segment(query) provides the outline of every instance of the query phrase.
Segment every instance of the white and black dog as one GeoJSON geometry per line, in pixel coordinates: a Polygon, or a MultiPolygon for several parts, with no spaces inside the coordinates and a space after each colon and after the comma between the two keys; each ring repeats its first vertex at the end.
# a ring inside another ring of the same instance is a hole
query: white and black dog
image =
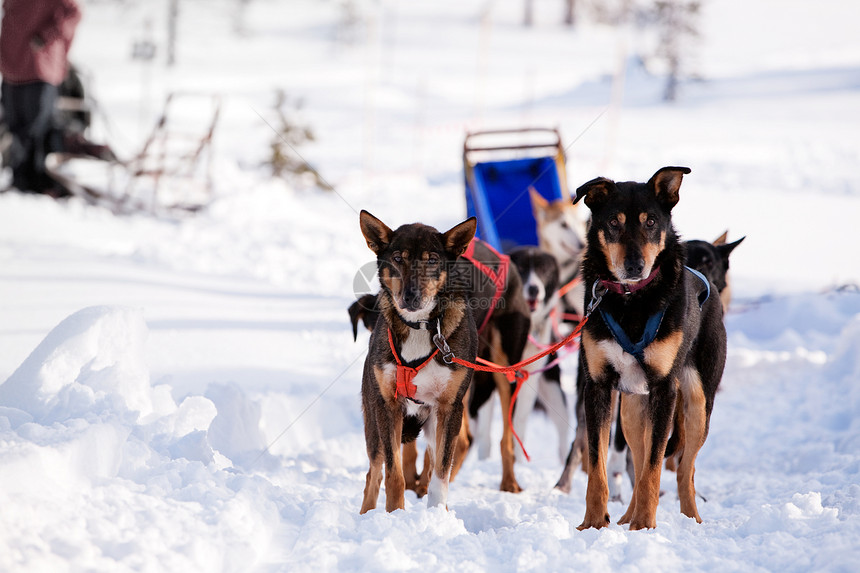
{"type": "MultiPolygon", "coordinates": [[[[509,252],[510,257],[522,280],[523,295],[530,310],[531,325],[527,344],[522,356],[530,357],[538,354],[555,342],[553,323],[560,311],[559,286],[559,268],[556,259],[548,253],[536,247],[521,247],[509,252]]],[[[560,384],[560,369],[554,364],[555,354],[551,354],[525,367],[532,374],[521,386],[514,408],[513,427],[520,439],[524,440],[529,418],[537,402],[541,405],[557,429],[559,455],[562,460],[566,453],[570,419],[565,397],[560,384]]],[[[525,456],[519,447],[516,451],[517,459],[521,461],[525,456]]]]}

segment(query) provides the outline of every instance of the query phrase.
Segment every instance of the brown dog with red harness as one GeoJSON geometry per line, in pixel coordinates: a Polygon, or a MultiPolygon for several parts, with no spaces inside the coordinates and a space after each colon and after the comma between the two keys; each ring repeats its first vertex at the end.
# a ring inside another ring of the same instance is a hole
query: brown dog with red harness
{"type": "MultiPolygon", "coordinates": [[[[526,345],[530,323],[528,306],[523,296],[521,278],[507,256],[499,253],[485,242],[475,239],[469,245],[456,266],[456,272],[448,276],[448,287],[466,294],[469,309],[476,323],[478,335],[478,355],[501,365],[509,365],[520,361],[526,345]]],[[[499,373],[475,372],[468,405],[473,418],[479,405],[490,399],[494,390],[499,394],[503,415],[503,431],[500,445],[502,465],[501,491],[521,492],[514,473],[515,453],[514,438],[507,414],[512,400],[512,386],[505,375],[499,373]]],[[[383,292],[378,295],[365,295],[349,307],[354,337],[360,320],[372,331],[380,315],[383,292]]],[[[425,454],[425,468],[419,477],[416,471],[417,452],[414,442],[407,442],[403,449],[403,464],[406,487],[415,490],[419,497],[427,490],[428,460],[425,454]]],[[[461,432],[456,444],[451,480],[456,475],[471,444],[468,416],[464,416],[461,432]]]]}
{"type": "Polygon", "coordinates": [[[375,509],[385,467],[386,511],[404,508],[404,481],[400,444],[415,440],[422,427],[425,433],[432,470],[428,492],[428,504],[446,506],[456,436],[460,433],[464,397],[472,380],[472,370],[452,363],[453,354],[475,360],[478,342],[474,319],[468,307],[465,293],[448,283],[458,257],[467,249],[477,228],[474,217],[443,233],[423,224],[404,225],[394,231],[365,210],[360,213],[360,225],[369,248],[376,254],[381,287],[378,297],[380,316],[371,335],[364,371],[361,390],[367,451],[370,464],[360,513],[375,509]]]}

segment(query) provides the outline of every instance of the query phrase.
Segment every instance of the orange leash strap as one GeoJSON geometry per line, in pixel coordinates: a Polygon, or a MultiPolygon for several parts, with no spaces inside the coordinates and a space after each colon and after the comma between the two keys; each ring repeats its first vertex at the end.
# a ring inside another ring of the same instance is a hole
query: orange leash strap
{"type": "Polygon", "coordinates": [[[576,277],[561,287],[558,291],[559,297],[563,297],[574,288],[581,282],[581,277],[576,277]]]}
{"type": "Polygon", "coordinates": [[[494,373],[503,373],[510,383],[516,382],[516,387],[512,397],[508,412],[508,422],[512,432],[527,460],[531,460],[514,428],[512,422],[512,414],[518,394],[522,385],[529,378],[529,372],[521,369],[556,351],[570,343],[577,337],[588,320],[588,316],[585,316],[572,333],[559,342],[552,345],[535,355],[510,366],[502,366],[478,357],[475,363],[453,356],[451,361],[465,367],[475,370],[494,373]]]}

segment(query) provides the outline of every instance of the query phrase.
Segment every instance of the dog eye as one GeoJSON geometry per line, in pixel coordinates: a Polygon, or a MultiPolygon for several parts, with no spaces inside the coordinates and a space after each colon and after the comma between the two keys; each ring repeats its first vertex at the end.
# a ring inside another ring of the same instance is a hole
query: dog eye
{"type": "Polygon", "coordinates": [[[568,227],[568,223],[566,221],[562,221],[561,223],[561,227],[567,229],[568,227]]]}
{"type": "Polygon", "coordinates": [[[656,221],[653,217],[649,217],[646,221],[646,226],[647,228],[651,228],[655,226],[656,222],[656,221]]]}
{"type": "Polygon", "coordinates": [[[439,260],[440,259],[436,256],[430,256],[427,261],[429,265],[434,265],[438,264],[439,260]]]}
{"type": "Polygon", "coordinates": [[[613,228],[616,229],[620,227],[620,221],[616,218],[614,218],[609,221],[609,225],[613,228]]]}
{"type": "Polygon", "coordinates": [[[400,254],[396,254],[392,256],[392,261],[399,264],[403,262],[402,256],[400,254]]]}

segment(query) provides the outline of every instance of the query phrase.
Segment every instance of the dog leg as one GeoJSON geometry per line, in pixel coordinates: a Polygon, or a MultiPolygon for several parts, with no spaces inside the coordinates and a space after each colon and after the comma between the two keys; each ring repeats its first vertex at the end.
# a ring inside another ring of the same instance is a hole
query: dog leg
{"type": "Polygon", "coordinates": [[[575,436],[571,452],[576,457],[568,463],[581,463],[582,471],[588,474],[587,437],[587,428],[585,420],[584,389],[585,382],[584,365],[584,361],[582,357],[582,352],[580,351],[578,363],[577,380],[577,399],[575,407],[575,413],[577,421],[575,436]]]}
{"type": "Polygon", "coordinates": [[[665,468],[668,471],[677,472],[679,461],[685,446],[684,409],[684,397],[682,392],[678,392],[676,401],[674,425],[672,434],[667,445],[665,468]]]}
{"type": "Polygon", "coordinates": [[[417,442],[414,441],[403,445],[403,468],[405,484],[405,489],[415,491],[418,498],[422,498],[427,492],[427,485],[429,481],[430,468],[431,464],[428,461],[428,452],[425,450],[422,472],[419,474],[417,470],[417,459],[418,455],[417,442]]]}
{"type": "MultiPolygon", "coordinates": [[[[525,334],[520,338],[512,337],[502,337],[500,332],[518,332],[527,333],[530,325],[530,318],[526,315],[512,313],[498,318],[494,327],[491,331],[492,341],[490,349],[492,360],[498,364],[509,365],[521,360],[527,340],[525,334]]],[[[505,376],[497,373],[493,375],[500,398],[500,403],[502,408],[503,434],[500,446],[502,458],[502,479],[499,490],[516,493],[523,491],[516,479],[514,471],[514,439],[508,419],[511,400],[511,385],[505,376]]]]}
{"type": "MultiPolygon", "coordinates": [[[[647,396],[620,395],[620,415],[625,436],[633,461],[634,471],[636,478],[642,474],[642,464],[645,457],[644,448],[644,436],[645,430],[644,421],[646,417],[647,396]]],[[[628,524],[631,520],[637,503],[638,495],[637,481],[634,479],[633,493],[627,509],[617,524],[628,524]]]]}
{"type": "Polygon", "coordinates": [[[405,481],[403,475],[401,452],[401,441],[403,418],[399,410],[400,406],[396,403],[387,408],[388,420],[389,425],[386,432],[380,428],[380,432],[385,460],[386,511],[391,512],[397,509],[405,509],[405,481]]]}
{"type": "Polygon", "coordinates": [[[554,487],[559,490],[565,493],[569,493],[570,491],[575,467],[579,464],[579,460],[575,459],[577,452],[578,454],[577,446],[574,441],[571,446],[567,456],[562,474],[554,487]]]}
{"type": "Polygon", "coordinates": [[[378,453],[376,456],[370,458],[370,467],[367,473],[362,505],[360,510],[360,514],[364,514],[370,510],[375,509],[377,502],[382,479],[383,459],[382,455],[378,453]]]}
{"type": "MultiPolygon", "coordinates": [[[[522,490],[515,477],[514,468],[515,457],[513,436],[508,419],[511,401],[511,384],[502,373],[492,373],[493,378],[500,401],[503,424],[503,434],[500,443],[502,462],[502,478],[500,486],[500,490],[519,494],[522,490]]],[[[498,364],[506,365],[510,363],[507,356],[501,347],[501,335],[493,328],[492,332],[493,342],[490,346],[492,361],[498,364]]]]}
{"type": "Polygon", "coordinates": [[[584,404],[584,393],[585,379],[583,354],[580,349],[577,373],[576,387],[577,395],[574,409],[577,422],[574,439],[571,444],[566,460],[564,470],[555,487],[569,494],[576,466],[581,465],[583,471],[588,474],[588,457],[585,453],[587,447],[585,411],[584,404]]]}
{"type": "MultiPolygon", "coordinates": [[[[651,388],[651,393],[646,396],[625,396],[625,402],[634,406],[624,420],[639,418],[638,427],[630,432],[641,428],[642,441],[640,451],[642,458],[639,463],[634,462],[636,466],[636,481],[633,498],[631,502],[632,513],[624,515],[629,518],[630,530],[636,530],[656,527],[656,511],[659,500],[661,470],[668,437],[669,427],[674,415],[675,390],[673,385],[663,383],[651,388]]],[[[627,428],[625,424],[625,434],[629,435],[627,428]]]]}
{"type": "MultiPolygon", "coordinates": [[[[538,375],[525,381],[521,386],[514,408],[514,412],[512,417],[513,427],[520,439],[525,443],[528,420],[534,409],[534,405],[537,399],[538,391],[538,385],[541,384],[541,376],[538,375]]],[[[522,448],[517,444],[515,447],[515,460],[521,463],[525,461],[525,455],[522,448]]]]}
{"type": "Polygon", "coordinates": [[[437,407],[435,441],[436,445],[434,471],[428,489],[428,506],[447,506],[448,489],[453,462],[455,443],[461,427],[461,422],[463,415],[463,407],[461,402],[457,402],[449,408],[441,405],[437,407]]]}
{"type": "Polygon", "coordinates": [[[384,458],[382,452],[378,421],[373,410],[364,406],[364,426],[369,468],[367,473],[360,515],[376,508],[383,474],[383,464],[384,458]]]}
{"type": "Polygon", "coordinates": [[[686,368],[680,375],[680,386],[683,399],[683,416],[684,440],[677,472],[678,491],[681,512],[701,524],[702,520],[697,510],[695,486],[694,484],[695,460],[698,452],[705,441],[706,427],[706,403],[701,380],[697,372],[691,368],[686,368]]]}
{"type": "Polygon", "coordinates": [[[587,435],[588,447],[588,479],[586,497],[586,512],[583,522],[577,528],[581,530],[593,527],[598,529],[609,525],[609,515],[607,511],[608,495],[608,489],[606,469],[606,460],[609,443],[611,396],[611,389],[605,384],[599,385],[590,380],[586,383],[585,394],[587,435]]]}
{"type": "Polygon", "coordinates": [[[472,442],[472,438],[469,426],[469,418],[465,409],[465,405],[468,401],[468,391],[464,401],[464,407],[460,429],[456,441],[456,448],[455,448],[453,465],[451,473],[451,481],[453,481],[458,473],[464,461],[472,442]]]}
{"type": "Polygon", "coordinates": [[[419,476],[417,470],[417,458],[418,454],[416,440],[402,445],[404,481],[405,483],[405,489],[415,491],[419,476]]]}
{"type": "MultiPolygon", "coordinates": [[[[500,399],[503,422],[503,434],[500,443],[500,448],[502,460],[502,478],[500,486],[500,490],[514,493],[518,493],[522,491],[516,479],[514,471],[515,454],[514,451],[514,440],[510,425],[508,421],[508,413],[510,408],[511,398],[511,393],[510,384],[505,376],[498,373],[493,374],[500,399]]],[[[493,362],[500,363],[497,359],[493,362]]]]}
{"type": "Polygon", "coordinates": [[[627,454],[627,450],[626,443],[622,442],[623,446],[619,449],[619,433],[623,437],[623,432],[621,428],[621,418],[619,414],[619,392],[613,392],[612,401],[612,419],[611,426],[613,429],[610,439],[610,447],[608,467],[608,480],[610,500],[620,502],[622,499],[621,491],[623,482],[623,474],[626,468],[627,454]]]}
{"type": "Polygon", "coordinates": [[[477,413],[477,428],[478,456],[479,460],[485,460],[489,458],[491,451],[491,429],[495,406],[495,398],[492,394],[490,399],[481,406],[477,413]]]}
{"type": "Polygon", "coordinates": [[[428,447],[425,451],[422,471],[418,478],[415,491],[418,498],[423,498],[427,493],[433,465],[431,454],[431,449],[428,447]]]}
{"type": "Polygon", "coordinates": [[[539,398],[546,408],[548,414],[556,429],[558,437],[558,445],[559,459],[565,461],[565,447],[567,443],[568,435],[568,431],[570,427],[570,419],[564,394],[559,383],[550,382],[541,377],[538,383],[538,394],[539,398]]]}

